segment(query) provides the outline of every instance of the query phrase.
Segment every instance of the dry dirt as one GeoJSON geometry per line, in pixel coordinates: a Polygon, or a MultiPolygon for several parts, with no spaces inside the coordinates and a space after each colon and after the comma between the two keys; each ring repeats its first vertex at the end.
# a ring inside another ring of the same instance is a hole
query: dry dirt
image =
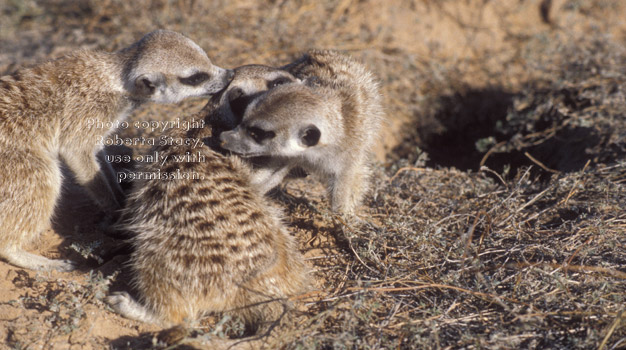
{"type": "MultiPolygon", "coordinates": [[[[308,48],[332,48],[346,51],[363,61],[380,79],[388,123],[381,132],[373,188],[360,212],[371,223],[354,228],[330,214],[321,186],[309,178],[290,182],[275,199],[285,207],[288,223],[315,272],[317,290],[299,299],[292,323],[279,325],[271,335],[236,343],[236,348],[341,349],[347,348],[506,349],[526,348],[585,349],[616,349],[626,347],[626,47],[626,3],[620,0],[457,0],[453,0],[213,1],[175,0],[133,1],[10,0],[0,3],[0,75],[79,49],[119,50],[156,27],[184,32],[208,52],[214,63],[227,68],[254,62],[281,66],[308,48]]],[[[30,250],[48,257],[75,259],[82,267],[73,273],[36,273],[0,263],[0,349],[76,349],[219,348],[228,343],[219,337],[235,333],[235,325],[219,323],[219,316],[187,334],[161,333],[158,327],[127,320],[113,313],[101,300],[110,291],[125,289],[124,257],[111,253],[117,242],[103,236],[98,210],[69,177],[52,226],[30,250]]],[[[132,115],[130,120],[169,120],[198,111],[206,101],[196,100],[173,106],[148,105],[132,115]]]]}

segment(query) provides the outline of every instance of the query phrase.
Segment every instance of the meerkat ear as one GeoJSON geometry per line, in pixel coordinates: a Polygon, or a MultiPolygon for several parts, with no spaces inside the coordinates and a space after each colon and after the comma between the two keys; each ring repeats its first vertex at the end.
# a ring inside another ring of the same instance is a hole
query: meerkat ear
{"type": "Polygon", "coordinates": [[[311,147],[317,145],[321,136],[321,132],[317,127],[313,125],[309,125],[300,131],[300,140],[301,144],[307,147],[311,147]]]}
{"type": "Polygon", "coordinates": [[[159,84],[158,80],[146,74],[144,74],[135,79],[134,85],[135,89],[135,94],[139,96],[146,97],[152,96],[154,93],[158,84],[159,84]]]}

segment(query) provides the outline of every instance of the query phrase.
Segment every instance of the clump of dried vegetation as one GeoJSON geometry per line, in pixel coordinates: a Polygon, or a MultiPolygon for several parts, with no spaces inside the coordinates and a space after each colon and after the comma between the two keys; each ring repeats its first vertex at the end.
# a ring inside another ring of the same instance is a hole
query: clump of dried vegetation
{"type": "Polygon", "coordinates": [[[322,317],[310,317],[306,328],[319,328],[319,334],[299,337],[302,345],[356,348],[618,348],[626,345],[624,302],[626,294],[626,141],[625,94],[626,52],[623,47],[594,36],[556,48],[551,45],[534,54],[533,80],[525,82],[517,92],[496,85],[478,89],[466,85],[439,87],[439,91],[449,89],[453,93],[426,97],[433,98],[425,108],[439,127],[409,134],[391,157],[391,164],[376,179],[375,193],[369,204],[370,214],[378,224],[347,232],[343,247],[349,256],[346,263],[329,265],[338,275],[325,288],[322,317]],[[430,168],[443,164],[459,168],[430,168]]]}
{"type": "MultiPolygon", "coordinates": [[[[77,47],[116,49],[157,26],[185,32],[208,51],[215,62],[228,67],[252,62],[280,64],[309,47],[332,47],[351,51],[369,65],[381,79],[392,136],[363,209],[366,224],[350,225],[330,213],[319,186],[309,179],[287,185],[277,199],[286,207],[287,219],[314,269],[319,288],[299,298],[289,321],[276,327],[271,335],[242,340],[237,346],[295,349],[377,349],[381,348],[472,349],[552,348],[557,349],[616,349],[626,346],[626,55],[623,42],[606,34],[602,14],[621,8],[618,1],[562,1],[561,16],[580,16],[594,25],[582,35],[568,34],[544,8],[551,2],[512,2],[466,1],[458,7],[450,1],[372,1],[288,2],[217,1],[207,5],[191,1],[89,1],[82,3],[59,0],[11,2],[2,11],[2,20],[11,20],[0,32],[7,57],[0,56],[0,69],[7,72],[24,63],[77,47]],[[446,54],[435,44],[422,49],[403,44],[396,21],[402,22],[401,12],[450,21],[471,50],[460,56],[446,54]],[[518,11],[538,5],[547,30],[525,33],[508,20],[518,11]],[[480,45],[486,30],[488,39],[496,30],[503,35],[499,47],[480,45]],[[502,22],[482,30],[482,12],[496,13],[502,22]],[[372,20],[373,11],[382,16],[372,20]]],[[[204,348],[218,337],[241,332],[236,323],[218,318],[193,331],[148,332],[135,337],[123,336],[109,344],[113,348],[204,348]]],[[[61,299],[48,292],[18,302],[51,311],[67,308],[52,314],[49,332],[73,331],[85,317],[70,299],[61,299]]],[[[170,118],[202,105],[196,102],[174,107],[148,107],[131,118],[170,118]]],[[[78,296],[79,304],[91,300],[102,308],[96,288],[78,296]]],[[[55,290],[77,295],[63,280],[60,284],[55,290]]]]}

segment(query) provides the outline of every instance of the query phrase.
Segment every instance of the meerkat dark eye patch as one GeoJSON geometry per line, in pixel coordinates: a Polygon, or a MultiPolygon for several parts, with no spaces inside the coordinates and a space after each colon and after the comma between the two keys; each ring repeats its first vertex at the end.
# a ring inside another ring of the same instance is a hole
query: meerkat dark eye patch
{"type": "Polygon", "coordinates": [[[228,99],[230,106],[232,112],[235,119],[236,124],[239,124],[243,118],[243,116],[248,106],[260,93],[250,95],[246,95],[240,88],[235,88],[228,93],[228,99]]]}
{"type": "Polygon", "coordinates": [[[308,147],[314,146],[318,144],[321,134],[320,130],[315,126],[314,125],[310,125],[303,129],[300,133],[300,139],[302,143],[303,144],[308,147]]]}
{"type": "Polygon", "coordinates": [[[247,130],[248,135],[256,142],[260,144],[261,143],[266,140],[274,138],[276,134],[272,131],[266,131],[260,128],[256,127],[248,127],[247,130]]]}
{"type": "Polygon", "coordinates": [[[292,81],[290,78],[286,77],[279,77],[267,83],[267,88],[270,89],[274,88],[274,87],[292,82],[292,81]]]}
{"type": "Polygon", "coordinates": [[[208,73],[204,72],[200,72],[192,75],[188,77],[183,78],[179,78],[179,81],[183,84],[192,86],[196,86],[201,84],[206,81],[209,80],[210,76],[208,73]]]}

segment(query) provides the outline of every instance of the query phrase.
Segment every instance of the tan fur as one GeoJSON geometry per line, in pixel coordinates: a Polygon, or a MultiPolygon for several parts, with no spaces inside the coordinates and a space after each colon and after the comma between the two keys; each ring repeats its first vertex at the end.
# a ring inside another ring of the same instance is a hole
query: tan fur
{"type": "Polygon", "coordinates": [[[290,84],[279,86],[260,95],[248,105],[241,123],[236,129],[221,134],[222,147],[246,157],[270,157],[269,170],[258,172],[254,182],[266,191],[277,185],[295,167],[302,167],[308,172],[315,174],[326,183],[333,210],[342,214],[353,215],[367,190],[368,178],[370,174],[369,161],[371,150],[380,131],[383,113],[378,85],[365,67],[348,56],[332,51],[311,51],[284,68],[306,84],[290,84]]]}
{"type": "MultiPolygon", "coordinates": [[[[235,156],[226,157],[204,145],[200,147],[175,145],[155,147],[152,151],[167,157],[166,163],[140,163],[137,174],[187,174],[198,178],[165,180],[143,178],[136,181],[123,214],[124,230],[137,234],[131,240],[134,250],[131,257],[130,265],[133,275],[133,284],[140,297],[139,303],[124,293],[109,296],[107,300],[117,312],[129,318],[168,325],[194,321],[205,312],[226,312],[240,317],[249,325],[257,326],[261,323],[277,320],[288,304],[284,298],[303,292],[307,284],[306,267],[293,239],[288,233],[281,221],[281,212],[265,200],[251,184],[249,167],[235,156]],[[198,162],[176,162],[174,156],[188,153],[198,155],[198,162]]],[[[209,129],[192,129],[187,132],[176,130],[169,133],[173,138],[203,138],[210,135],[209,129]]]]}
{"type": "Polygon", "coordinates": [[[14,74],[0,79],[0,171],[4,175],[0,179],[0,258],[21,267],[39,270],[51,269],[70,270],[74,267],[70,261],[52,260],[25,252],[23,248],[48,226],[58,197],[62,180],[59,168],[61,161],[65,162],[75,176],[78,183],[84,186],[96,202],[105,210],[110,212],[119,208],[123,194],[114,178],[113,170],[105,162],[103,172],[95,155],[102,150],[97,141],[111,132],[116,122],[122,119],[141,103],[148,101],[168,103],[177,102],[187,97],[204,96],[217,92],[227,84],[232,73],[213,65],[202,49],[189,39],[175,32],[160,30],[149,34],[127,49],[114,53],[83,51],[30,68],[20,70],[14,74]],[[203,72],[210,77],[203,83],[193,86],[183,83],[184,79],[203,72]]]}
{"type": "Polygon", "coordinates": [[[219,136],[220,131],[234,129],[241,121],[246,108],[251,101],[262,93],[274,87],[289,83],[301,83],[301,81],[285,70],[268,66],[254,64],[250,65],[241,66],[234,69],[234,77],[225,90],[220,94],[213,97],[208,107],[204,111],[209,114],[208,118],[208,122],[213,128],[213,136],[219,136]]]}

